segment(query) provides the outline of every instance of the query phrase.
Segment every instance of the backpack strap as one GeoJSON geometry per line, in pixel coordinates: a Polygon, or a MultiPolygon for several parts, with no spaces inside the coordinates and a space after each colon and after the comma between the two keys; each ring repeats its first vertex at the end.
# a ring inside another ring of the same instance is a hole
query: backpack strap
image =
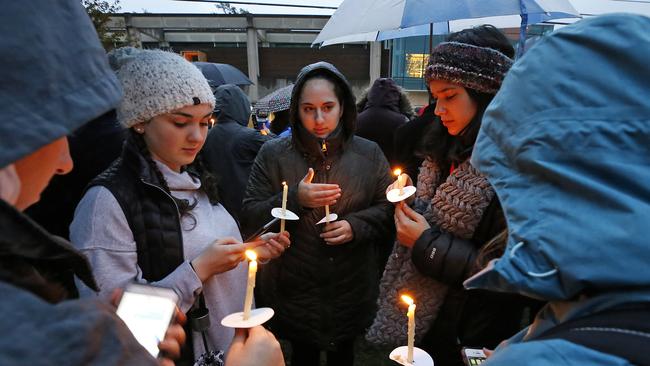
{"type": "Polygon", "coordinates": [[[611,309],[568,321],[550,329],[531,340],[562,339],[594,350],[623,358],[636,365],[650,365],[650,341],[650,303],[639,303],[611,309]]]}

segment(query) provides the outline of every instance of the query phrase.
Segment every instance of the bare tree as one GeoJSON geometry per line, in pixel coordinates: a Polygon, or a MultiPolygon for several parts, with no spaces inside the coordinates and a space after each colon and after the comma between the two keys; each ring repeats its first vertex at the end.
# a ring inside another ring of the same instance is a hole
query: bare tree
{"type": "Polygon", "coordinates": [[[220,10],[225,14],[248,14],[250,13],[246,10],[241,8],[237,8],[226,2],[223,2],[215,4],[215,7],[220,10]]]}
{"type": "Polygon", "coordinates": [[[116,13],[122,8],[119,5],[120,0],[107,1],[105,0],[82,0],[82,3],[93,23],[104,48],[108,50],[113,48],[121,39],[124,33],[117,31],[108,31],[108,25],[111,14],[116,13]]]}

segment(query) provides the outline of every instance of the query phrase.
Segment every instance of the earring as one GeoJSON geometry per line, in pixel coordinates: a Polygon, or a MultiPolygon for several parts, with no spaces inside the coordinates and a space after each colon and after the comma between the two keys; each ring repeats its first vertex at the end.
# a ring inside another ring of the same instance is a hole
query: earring
{"type": "Polygon", "coordinates": [[[142,127],[136,127],[135,129],[137,133],[138,133],[142,134],[144,131],[142,127]]]}

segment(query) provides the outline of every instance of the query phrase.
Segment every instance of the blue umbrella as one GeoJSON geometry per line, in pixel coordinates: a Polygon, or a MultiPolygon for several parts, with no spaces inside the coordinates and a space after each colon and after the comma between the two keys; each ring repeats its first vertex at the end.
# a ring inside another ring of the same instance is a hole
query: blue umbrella
{"type": "Polygon", "coordinates": [[[578,13],[567,0],[411,0],[345,0],[331,17],[314,42],[318,44],[346,36],[364,34],[381,31],[398,30],[419,25],[432,24],[436,27],[444,27],[445,23],[454,20],[479,18],[508,15],[517,15],[521,16],[522,43],[525,38],[525,29],[529,22],[539,22],[552,19],[579,17],[578,13]]]}
{"type": "Polygon", "coordinates": [[[198,62],[192,63],[198,68],[199,68],[207,80],[211,87],[215,88],[224,84],[247,85],[253,84],[247,76],[238,69],[231,65],[222,63],[198,62]]]}

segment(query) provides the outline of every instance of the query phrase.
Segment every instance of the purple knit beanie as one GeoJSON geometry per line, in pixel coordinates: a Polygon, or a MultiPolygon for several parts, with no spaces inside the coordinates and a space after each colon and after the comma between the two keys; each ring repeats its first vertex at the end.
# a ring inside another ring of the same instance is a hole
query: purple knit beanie
{"type": "Polygon", "coordinates": [[[490,48],[455,42],[443,42],[434,48],[430,57],[425,73],[425,78],[427,85],[432,80],[443,80],[461,85],[467,88],[490,94],[496,94],[506,74],[514,61],[499,51],[490,48]]]}

